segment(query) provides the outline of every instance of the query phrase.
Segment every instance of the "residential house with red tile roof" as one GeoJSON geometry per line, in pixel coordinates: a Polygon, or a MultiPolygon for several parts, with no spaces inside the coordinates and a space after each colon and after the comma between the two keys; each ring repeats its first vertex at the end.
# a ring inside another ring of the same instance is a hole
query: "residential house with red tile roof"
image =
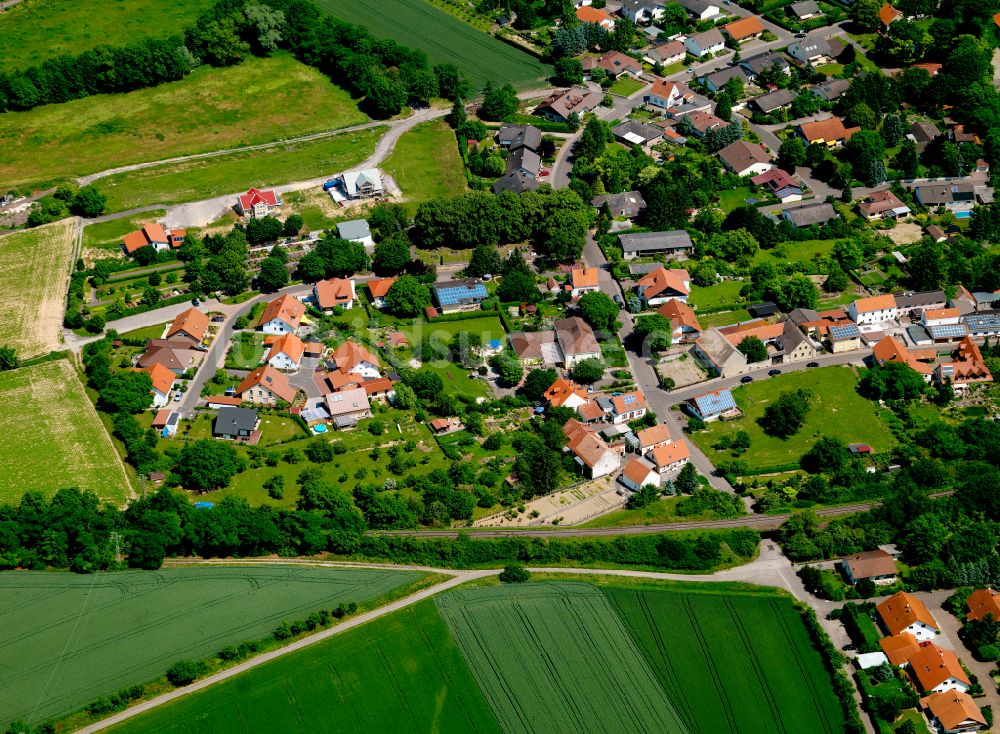
{"type": "Polygon", "coordinates": [[[903,668],[909,665],[909,659],[919,651],[920,647],[915,637],[907,632],[902,632],[896,635],[885,637],[879,640],[879,645],[890,663],[896,667],[903,668]]]}
{"type": "Polygon", "coordinates": [[[378,358],[371,353],[368,349],[354,341],[349,339],[342,343],[333,353],[331,358],[336,365],[338,371],[348,374],[355,374],[364,379],[373,379],[381,376],[378,358]]]}
{"type": "Polygon", "coordinates": [[[292,332],[280,335],[272,335],[265,338],[264,344],[268,351],[266,358],[266,364],[277,369],[287,371],[297,371],[300,367],[302,358],[305,351],[305,343],[292,332]]]}
{"type": "Polygon", "coordinates": [[[313,294],[316,305],[322,311],[328,314],[338,307],[345,309],[353,308],[356,296],[354,280],[349,278],[333,278],[319,281],[314,285],[313,294]]]}
{"type": "Polygon", "coordinates": [[[897,635],[902,632],[909,632],[920,642],[934,639],[941,629],[921,599],[907,592],[900,591],[882,602],[876,606],[876,613],[881,623],[890,635],[897,635]]]}
{"type": "Polygon", "coordinates": [[[176,376],[173,371],[162,365],[155,363],[145,368],[134,368],[134,371],[144,373],[149,375],[152,382],[151,392],[152,398],[152,405],[155,407],[162,407],[168,404],[169,400],[169,396],[174,384],[176,376]]]}
{"type": "Polygon", "coordinates": [[[596,292],[600,290],[599,281],[599,270],[595,267],[590,268],[584,267],[572,269],[569,276],[567,286],[573,298],[577,298],[585,293],[592,292],[596,292]]]}
{"type": "Polygon", "coordinates": [[[849,304],[847,313],[852,320],[859,325],[880,323],[898,318],[899,312],[894,296],[889,294],[857,299],[849,304]]]}
{"type": "Polygon", "coordinates": [[[690,294],[690,287],[691,277],[687,269],[668,269],[660,266],[645,275],[637,281],[636,288],[640,299],[647,305],[651,307],[658,306],[672,300],[677,300],[685,304],[690,294]]]}
{"type": "Polygon", "coordinates": [[[966,336],[960,341],[951,361],[937,365],[934,369],[934,379],[939,384],[950,384],[955,390],[965,390],[972,384],[993,382],[992,374],[986,364],[979,347],[970,337],[966,336]]]}
{"type": "Polygon", "coordinates": [[[722,29],[726,36],[736,43],[740,43],[757,38],[766,30],[759,18],[754,15],[750,15],[724,25],[722,29]]]}
{"type": "Polygon", "coordinates": [[[928,383],[932,378],[935,369],[922,358],[928,358],[932,360],[936,358],[936,350],[931,350],[926,354],[919,350],[911,351],[895,338],[887,335],[873,346],[872,353],[873,358],[877,364],[883,365],[889,362],[897,362],[906,364],[919,373],[928,383]]]}
{"type": "Polygon", "coordinates": [[[543,394],[543,399],[553,407],[563,407],[577,409],[588,401],[588,392],[585,388],[572,381],[562,377],[558,377],[555,381],[543,394]]]}
{"type": "Polygon", "coordinates": [[[236,394],[242,401],[262,405],[276,405],[280,400],[290,404],[294,401],[297,391],[289,382],[287,376],[270,366],[263,365],[250,372],[236,389],[236,394]]]}
{"type": "Polygon", "coordinates": [[[262,190],[255,188],[250,188],[246,193],[239,196],[236,207],[237,213],[244,217],[251,218],[261,218],[270,214],[275,209],[281,206],[281,200],[273,190],[262,190]]]}
{"type": "Polygon", "coordinates": [[[123,238],[123,246],[126,254],[131,255],[140,249],[146,247],[152,247],[158,252],[169,250],[171,246],[171,239],[163,226],[158,223],[145,223],[137,230],[126,234],[123,238]]]}
{"type": "Polygon", "coordinates": [[[668,427],[664,424],[656,424],[656,425],[636,431],[637,442],[636,447],[638,453],[645,455],[657,447],[666,445],[671,442],[671,435],[668,427]]]}
{"type": "Polygon", "coordinates": [[[991,588],[986,588],[973,591],[969,596],[967,600],[967,606],[969,610],[966,619],[972,621],[981,621],[988,615],[992,615],[995,621],[1000,621],[1000,593],[991,588]]]}
{"type": "Polygon", "coordinates": [[[930,729],[941,734],[965,734],[988,728],[988,724],[982,712],[974,699],[965,692],[954,690],[949,690],[932,694],[920,699],[920,704],[930,725],[930,729]]]}
{"type": "Polygon", "coordinates": [[[649,485],[659,488],[660,476],[654,465],[644,459],[632,457],[626,463],[619,480],[624,486],[633,491],[638,491],[643,487],[649,485]]]}
{"type": "Polygon", "coordinates": [[[611,408],[609,415],[612,423],[617,424],[626,423],[643,417],[647,411],[647,403],[644,394],[640,391],[632,391],[621,395],[612,396],[610,400],[611,408]]]}
{"type": "Polygon", "coordinates": [[[588,5],[584,5],[576,9],[575,13],[577,18],[583,23],[594,23],[609,31],[614,29],[615,25],[615,19],[602,9],[595,8],[588,5]]]}
{"type": "Polygon", "coordinates": [[[832,117],[828,119],[803,123],[796,128],[798,133],[808,143],[824,144],[830,147],[840,147],[852,137],[854,133],[859,131],[860,127],[846,128],[840,117],[832,117]]]}
{"type": "Polygon", "coordinates": [[[690,448],[685,440],[675,440],[668,444],[657,447],[648,455],[661,475],[676,472],[691,460],[690,448]]]}
{"type": "Polygon", "coordinates": [[[178,342],[184,342],[194,346],[201,345],[206,335],[210,320],[207,314],[203,313],[192,307],[182,312],[176,316],[167,331],[165,339],[178,342]]]}
{"type": "Polygon", "coordinates": [[[674,342],[693,342],[700,338],[702,328],[694,311],[683,301],[675,298],[669,300],[657,309],[657,312],[670,320],[673,327],[672,337],[674,342]]]}
{"type": "Polygon", "coordinates": [[[302,302],[290,295],[284,294],[269,303],[262,314],[257,328],[266,334],[282,334],[294,331],[299,325],[305,312],[305,307],[302,302]]]}
{"type": "Polygon", "coordinates": [[[575,461],[586,477],[596,478],[610,474],[618,470],[620,463],[620,457],[597,435],[575,420],[571,419],[563,427],[563,431],[567,438],[567,450],[574,454],[575,461]]]}
{"type": "Polygon", "coordinates": [[[911,656],[909,661],[911,672],[922,692],[931,693],[954,691],[967,692],[971,686],[971,682],[962,667],[956,654],[951,650],[942,648],[931,642],[911,656]]]}
{"type": "Polygon", "coordinates": [[[374,306],[379,309],[383,308],[385,304],[385,299],[388,292],[392,285],[396,282],[396,277],[376,279],[368,281],[367,286],[374,306]]]}

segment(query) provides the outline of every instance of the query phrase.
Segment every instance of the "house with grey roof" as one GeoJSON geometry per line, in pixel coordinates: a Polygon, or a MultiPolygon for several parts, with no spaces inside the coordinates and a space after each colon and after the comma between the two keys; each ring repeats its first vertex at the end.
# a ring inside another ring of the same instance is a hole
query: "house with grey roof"
{"type": "Polygon", "coordinates": [[[741,66],[730,66],[711,73],[698,78],[698,81],[702,84],[710,91],[714,93],[719,91],[724,87],[726,83],[733,79],[737,79],[746,84],[751,81],[748,76],[741,66]]]}
{"type": "Polygon", "coordinates": [[[678,0],[678,3],[688,11],[689,15],[698,20],[709,20],[721,16],[721,10],[720,6],[708,0],[678,0]]]}
{"type": "Polygon", "coordinates": [[[231,440],[249,438],[258,425],[258,410],[228,406],[220,407],[213,425],[213,437],[231,440]]]}
{"type": "Polygon", "coordinates": [[[839,216],[831,204],[824,202],[804,205],[782,211],[782,217],[797,227],[803,227],[823,224],[839,216]]]}
{"type": "Polygon", "coordinates": [[[791,66],[789,58],[787,55],[779,51],[769,51],[745,58],[739,64],[751,79],[755,79],[760,74],[766,70],[775,68],[786,75],[790,75],[791,66]]]}
{"type": "Polygon", "coordinates": [[[915,198],[921,204],[929,208],[944,207],[953,211],[969,211],[975,206],[975,186],[970,183],[940,183],[920,185],[914,189],[915,198]]]}
{"type": "Polygon", "coordinates": [[[793,58],[803,63],[814,64],[820,64],[830,60],[834,57],[835,53],[829,42],[825,39],[815,38],[807,38],[791,44],[787,48],[787,53],[793,58]]]}
{"type": "Polygon", "coordinates": [[[663,129],[632,119],[628,119],[612,128],[612,132],[617,140],[626,145],[635,145],[646,146],[654,144],[662,140],[663,129]]]}
{"type": "Polygon", "coordinates": [[[629,260],[644,256],[661,255],[665,256],[669,259],[683,259],[694,248],[689,234],[682,229],[672,231],[623,234],[619,236],[619,242],[622,247],[624,259],[629,260]]]}
{"type": "Polygon", "coordinates": [[[541,144],[542,134],[539,128],[532,125],[519,125],[504,123],[497,134],[496,141],[499,146],[513,151],[523,147],[536,152],[541,144]]]}
{"type": "Polygon", "coordinates": [[[612,217],[626,217],[630,218],[637,217],[646,206],[644,199],[638,191],[632,191],[615,194],[606,194],[594,197],[591,204],[599,211],[606,203],[612,217]]]}
{"type": "Polygon", "coordinates": [[[787,89],[778,89],[750,100],[749,105],[755,108],[763,114],[770,114],[778,110],[790,107],[797,97],[795,93],[787,89]]]}
{"type": "Polygon", "coordinates": [[[359,219],[337,223],[338,238],[361,244],[367,248],[375,246],[368,222],[364,219],[359,219]]]}
{"type": "Polygon", "coordinates": [[[725,377],[745,371],[747,366],[747,359],[715,326],[703,331],[701,336],[695,343],[692,349],[693,356],[713,373],[718,376],[725,377]]]}
{"type": "Polygon", "coordinates": [[[803,0],[801,1],[792,3],[787,9],[789,13],[799,20],[805,20],[817,17],[824,14],[815,0],[803,0]]]}
{"type": "Polygon", "coordinates": [[[844,94],[850,86],[850,81],[845,79],[831,79],[824,82],[810,87],[809,91],[827,101],[834,101],[844,94]]]}
{"type": "Polygon", "coordinates": [[[684,42],[688,53],[699,58],[722,51],[725,46],[725,41],[721,31],[715,27],[707,31],[689,36],[684,42]]]}

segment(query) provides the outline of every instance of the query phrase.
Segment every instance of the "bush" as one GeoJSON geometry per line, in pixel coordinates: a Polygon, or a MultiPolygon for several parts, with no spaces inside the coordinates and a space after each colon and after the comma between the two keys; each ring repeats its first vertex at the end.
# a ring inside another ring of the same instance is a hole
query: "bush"
{"type": "Polygon", "coordinates": [[[207,672],[207,666],[203,661],[187,660],[182,660],[175,663],[167,670],[166,676],[169,682],[176,687],[182,687],[188,685],[196,680],[200,676],[207,672]]]}
{"type": "Polygon", "coordinates": [[[370,423],[368,427],[368,431],[374,436],[378,436],[382,435],[385,431],[385,424],[379,420],[375,420],[370,423]]]}
{"type": "Polygon", "coordinates": [[[1000,648],[996,645],[981,645],[977,651],[977,656],[979,660],[992,662],[1000,659],[1000,648]]]}
{"type": "Polygon", "coordinates": [[[499,576],[501,583],[524,583],[528,581],[531,576],[525,566],[521,563],[511,563],[506,566],[499,576]]]}

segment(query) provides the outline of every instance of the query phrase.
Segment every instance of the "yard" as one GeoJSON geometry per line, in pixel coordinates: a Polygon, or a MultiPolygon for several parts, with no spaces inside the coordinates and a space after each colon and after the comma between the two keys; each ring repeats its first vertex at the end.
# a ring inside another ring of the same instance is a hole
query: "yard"
{"type": "Polygon", "coordinates": [[[527,53],[488,36],[422,0],[381,0],[376,3],[365,3],[352,0],[318,0],[317,4],[330,13],[350,22],[364,25],[376,36],[390,38],[408,47],[424,51],[432,64],[454,63],[470,82],[473,96],[477,94],[488,80],[500,85],[509,82],[520,89],[542,88],[552,69],[527,53]]]}
{"type": "Polygon", "coordinates": [[[214,4],[211,0],[182,0],[170,3],[159,3],[148,0],[117,0],[102,4],[98,13],[92,7],[69,0],[25,0],[0,15],[0,47],[3,51],[4,64],[7,69],[25,68],[62,55],[75,55],[104,44],[116,46],[132,43],[144,37],[164,37],[178,33],[214,4]]]}
{"type": "Polygon", "coordinates": [[[14,347],[22,359],[37,356],[60,348],[65,296],[74,255],[77,219],[69,218],[51,224],[10,234],[0,238],[0,312],[5,316],[0,322],[0,345],[14,347]]]}
{"type": "Polygon", "coordinates": [[[131,493],[125,469],[76,372],[66,360],[59,360],[0,373],[0,435],[4,436],[0,453],[0,502],[17,503],[25,492],[36,491],[51,497],[59,488],[74,487],[95,492],[102,500],[122,506],[131,493]]]}
{"type": "Polygon", "coordinates": [[[236,66],[223,68],[199,67],[183,80],[119,95],[100,95],[0,116],[0,139],[6,152],[0,164],[0,178],[9,189],[68,175],[78,176],[106,169],[111,161],[117,166],[181,155],[261,143],[365,122],[365,118],[347,92],[332,84],[326,76],[282,53],[269,58],[254,58],[236,66]],[[165,110],[183,110],[183,114],[159,114],[165,110]]]}
{"type": "Polygon", "coordinates": [[[728,213],[737,208],[747,204],[747,199],[753,198],[760,202],[764,201],[767,197],[762,193],[752,194],[750,188],[745,186],[734,189],[718,192],[719,199],[718,206],[724,213],[728,213]]]}
{"type": "Polygon", "coordinates": [[[235,334],[226,356],[225,365],[226,369],[245,370],[252,370],[261,364],[264,353],[264,334],[257,332],[246,331],[235,334]]]}
{"type": "Polygon", "coordinates": [[[139,228],[145,223],[158,220],[165,215],[166,211],[161,209],[141,213],[105,222],[89,223],[83,228],[83,248],[100,248],[110,250],[117,253],[121,251],[121,241],[124,235],[139,228]]]}
{"type": "Polygon", "coordinates": [[[271,566],[250,568],[162,569],[155,573],[137,572],[86,575],[24,572],[0,575],[0,596],[18,603],[4,608],[4,665],[0,670],[0,727],[17,718],[32,724],[73,712],[102,695],[161,677],[175,660],[214,656],[223,646],[267,637],[280,622],[300,619],[321,608],[331,609],[341,603],[369,601],[418,581],[423,574],[412,572],[271,566]]]}
{"type": "Polygon", "coordinates": [[[121,339],[138,340],[158,339],[162,337],[165,331],[166,323],[149,326],[123,333],[119,335],[121,339]]]}
{"type": "Polygon", "coordinates": [[[454,133],[444,121],[436,120],[418,125],[401,136],[392,153],[383,164],[384,170],[394,178],[406,200],[413,205],[430,199],[454,197],[466,191],[466,180],[454,133]]]}
{"type": "Polygon", "coordinates": [[[315,140],[197,160],[148,168],[128,173],[116,174],[100,180],[99,186],[108,196],[108,210],[121,211],[156,204],[174,204],[205,199],[228,194],[236,194],[252,186],[271,186],[329,176],[355,165],[371,155],[385,128],[378,127],[315,140]]]}
{"type": "Polygon", "coordinates": [[[741,302],[740,292],[744,283],[738,280],[726,280],[707,287],[692,285],[688,304],[696,310],[701,309],[710,309],[728,305],[735,305],[741,302]]]}
{"type": "Polygon", "coordinates": [[[829,257],[836,240],[829,239],[827,240],[811,240],[783,242],[774,248],[759,251],[754,259],[754,264],[767,263],[778,264],[776,263],[796,262],[809,263],[820,257],[829,257]]]}
{"type": "Polygon", "coordinates": [[[614,82],[608,91],[612,94],[622,96],[627,98],[647,85],[645,82],[626,76],[624,76],[614,82]]]}
{"type": "Polygon", "coordinates": [[[840,365],[794,372],[773,378],[760,380],[734,389],[733,394],[745,417],[732,421],[715,421],[705,430],[693,434],[692,438],[714,462],[731,459],[728,451],[719,451],[711,447],[722,437],[743,429],[751,435],[751,448],[742,458],[753,470],[798,463],[799,458],[822,436],[834,436],[848,443],[868,443],[876,453],[890,449],[896,443],[887,427],[878,419],[874,404],[858,395],[855,388],[859,379],[852,369],[840,365]],[[809,389],[813,394],[810,410],[802,428],[788,440],[767,436],[757,422],[767,406],[783,392],[793,391],[801,388],[809,389]]]}

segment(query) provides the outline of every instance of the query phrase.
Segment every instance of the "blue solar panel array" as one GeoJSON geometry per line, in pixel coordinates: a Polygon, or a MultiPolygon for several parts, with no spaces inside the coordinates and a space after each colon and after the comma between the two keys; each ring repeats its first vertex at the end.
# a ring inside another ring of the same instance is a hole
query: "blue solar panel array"
{"type": "Polygon", "coordinates": [[[843,339],[855,338],[860,336],[860,330],[855,323],[838,326],[831,326],[830,331],[831,337],[836,340],[843,339]]]}
{"type": "Polygon", "coordinates": [[[965,336],[968,334],[968,327],[964,324],[949,324],[945,325],[928,326],[927,330],[933,339],[954,338],[965,336]]]}
{"type": "Polygon", "coordinates": [[[693,399],[698,410],[703,416],[713,415],[737,408],[734,398],[729,390],[722,390],[715,393],[710,393],[696,397],[693,399]]]}
{"type": "Polygon", "coordinates": [[[486,299],[488,295],[485,285],[481,283],[474,283],[472,284],[461,284],[435,287],[435,291],[436,297],[440,306],[457,305],[469,302],[476,302],[486,299]]]}

